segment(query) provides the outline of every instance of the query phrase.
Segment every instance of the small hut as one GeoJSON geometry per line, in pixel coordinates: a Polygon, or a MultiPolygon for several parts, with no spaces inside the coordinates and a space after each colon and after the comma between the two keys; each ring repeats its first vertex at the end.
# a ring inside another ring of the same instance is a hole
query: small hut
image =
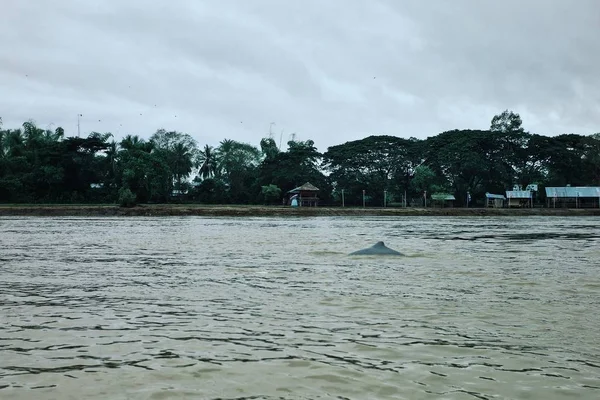
{"type": "Polygon", "coordinates": [[[503,209],[506,198],[505,196],[500,194],[496,194],[486,193],[486,207],[501,208],[503,209]]]}
{"type": "Polygon", "coordinates": [[[533,200],[532,191],[528,190],[522,191],[524,190],[513,190],[511,191],[506,191],[506,197],[508,200],[508,207],[533,207],[533,200]]]}
{"type": "Polygon", "coordinates": [[[456,199],[454,195],[446,193],[436,193],[431,195],[431,198],[433,207],[438,207],[442,208],[447,207],[452,207],[454,206],[454,202],[456,199]]]}
{"type": "Polygon", "coordinates": [[[297,200],[295,202],[299,206],[317,206],[319,199],[317,196],[319,189],[313,185],[309,182],[307,182],[299,187],[293,189],[287,192],[288,196],[288,205],[291,205],[293,200],[297,200]]]}

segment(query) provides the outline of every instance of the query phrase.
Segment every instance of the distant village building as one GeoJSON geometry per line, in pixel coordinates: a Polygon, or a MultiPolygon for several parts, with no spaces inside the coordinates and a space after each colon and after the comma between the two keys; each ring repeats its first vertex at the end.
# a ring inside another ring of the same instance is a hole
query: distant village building
{"type": "Polygon", "coordinates": [[[186,191],[182,190],[173,189],[170,194],[171,199],[179,199],[185,196],[187,193],[186,191]]]}
{"type": "Polygon", "coordinates": [[[508,200],[508,207],[533,207],[533,192],[529,190],[514,190],[510,191],[506,191],[506,197],[508,200]]]}
{"type": "Polygon", "coordinates": [[[432,205],[434,207],[438,207],[442,208],[447,207],[452,207],[454,206],[454,202],[456,199],[454,195],[445,193],[436,193],[431,195],[432,205]]]}
{"type": "Polygon", "coordinates": [[[317,206],[320,199],[316,196],[320,190],[309,182],[307,182],[299,187],[293,189],[287,192],[289,196],[288,201],[288,205],[301,206],[317,206]]]}
{"type": "Polygon", "coordinates": [[[600,187],[575,187],[568,186],[564,187],[545,187],[547,207],[588,208],[595,208],[600,207],[600,187]]]}
{"type": "Polygon", "coordinates": [[[505,205],[506,198],[505,196],[500,194],[496,194],[486,193],[486,207],[499,208],[503,208],[505,205]]]}

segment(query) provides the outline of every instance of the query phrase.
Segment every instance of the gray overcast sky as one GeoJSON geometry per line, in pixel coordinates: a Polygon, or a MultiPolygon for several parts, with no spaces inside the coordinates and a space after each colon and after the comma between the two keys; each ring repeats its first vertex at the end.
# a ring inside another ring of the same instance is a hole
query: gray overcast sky
{"type": "Polygon", "coordinates": [[[77,114],[81,112],[81,132],[112,132],[118,140],[129,133],[148,138],[158,127],[190,133],[200,144],[217,145],[224,137],[256,144],[268,133],[271,121],[278,141],[282,130],[284,144],[294,131],[298,140],[313,139],[319,149],[376,134],[424,138],[449,129],[488,129],[491,117],[507,108],[520,113],[527,131],[549,135],[564,133],[592,134],[600,130],[600,0],[514,0],[492,1],[468,0],[152,0],[0,0],[0,112],[5,128],[15,128],[32,118],[41,128],[63,126],[68,136],[77,135],[77,114]]]}

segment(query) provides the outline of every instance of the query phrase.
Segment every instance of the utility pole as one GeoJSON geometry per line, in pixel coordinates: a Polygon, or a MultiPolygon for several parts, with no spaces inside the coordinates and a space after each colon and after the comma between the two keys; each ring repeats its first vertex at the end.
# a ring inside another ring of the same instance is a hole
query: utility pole
{"type": "Polygon", "coordinates": [[[80,116],[81,118],[82,114],[77,114],[77,123],[78,133],[78,137],[80,137],[80,116]]]}
{"type": "Polygon", "coordinates": [[[365,190],[362,191],[363,197],[363,208],[365,208],[365,190]]]}
{"type": "Polygon", "coordinates": [[[275,122],[271,122],[269,128],[269,138],[273,139],[273,135],[272,128],[273,125],[277,125],[276,124],[275,122]]]}
{"type": "Polygon", "coordinates": [[[341,190],[342,198],[342,207],[345,207],[344,191],[344,189],[341,190]]]}
{"type": "Polygon", "coordinates": [[[386,203],[387,197],[387,190],[384,190],[384,194],[383,205],[385,209],[387,203],[387,201],[386,203]]]}
{"type": "Polygon", "coordinates": [[[279,148],[281,152],[282,138],[284,130],[283,128],[280,134],[279,148]]]}

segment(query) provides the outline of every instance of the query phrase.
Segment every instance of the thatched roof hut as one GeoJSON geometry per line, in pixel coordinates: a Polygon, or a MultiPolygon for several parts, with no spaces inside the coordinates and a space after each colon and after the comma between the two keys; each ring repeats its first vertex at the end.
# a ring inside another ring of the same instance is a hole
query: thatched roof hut
{"type": "Polygon", "coordinates": [[[299,206],[317,206],[319,200],[317,196],[319,189],[313,185],[309,182],[304,183],[303,185],[286,192],[290,196],[288,200],[288,204],[290,204],[293,198],[296,198],[299,206]]]}

